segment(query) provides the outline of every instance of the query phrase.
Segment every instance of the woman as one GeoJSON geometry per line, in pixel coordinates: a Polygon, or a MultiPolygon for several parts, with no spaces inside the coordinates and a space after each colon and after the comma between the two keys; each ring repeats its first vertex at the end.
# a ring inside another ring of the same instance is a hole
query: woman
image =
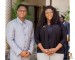
{"type": "Polygon", "coordinates": [[[64,27],[63,24],[62,25],[59,21],[59,15],[55,8],[51,6],[47,6],[47,8],[46,6],[41,15],[41,16],[40,20],[37,26],[35,33],[35,41],[37,45],[37,60],[63,60],[64,56],[64,45],[66,42],[66,32],[64,27]]]}

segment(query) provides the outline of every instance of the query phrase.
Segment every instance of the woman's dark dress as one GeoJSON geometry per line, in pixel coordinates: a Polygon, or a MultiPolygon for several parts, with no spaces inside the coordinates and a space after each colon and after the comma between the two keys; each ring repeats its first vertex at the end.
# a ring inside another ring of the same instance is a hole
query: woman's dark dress
{"type": "MultiPolygon", "coordinates": [[[[48,26],[50,25],[45,25],[42,27],[38,27],[35,32],[35,41],[38,46],[38,43],[41,43],[44,48],[46,49],[55,48],[60,42],[63,46],[61,49],[56,52],[57,53],[64,53],[64,45],[66,42],[66,38],[67,34],[66,36],[66,31],[63,25],[61,24],[60,26],[56,24],[54,25],[52,25],[48,26]]],[[[37,46],[37,53],[42,53],[42,52],[37,46]]]]}

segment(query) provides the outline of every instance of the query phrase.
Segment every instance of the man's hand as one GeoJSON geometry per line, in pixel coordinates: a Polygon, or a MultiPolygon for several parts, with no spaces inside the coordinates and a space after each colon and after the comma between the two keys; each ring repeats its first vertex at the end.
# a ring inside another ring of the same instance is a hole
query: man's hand
{"type": "Polygon", "coordinates": [[[25,57],[27,53],[27,51],[23,51],[20,53],[21,57],[25,57]]]}
{"type": "Polygon", "coordinates": [[[27,58],[30,54],[28,51],[23,51],[20,53],[21,57],[23,57],[27,58]]]}
{"type": "Polygon", "coordinates": [[[70,40],[70,36],[68,34],[67,36],[67,42],[71,41],[70,40]]]}
{"type": "Polygon", "coordinates": [[[26,57],[24,58],[29,57],[30,53],[30,52],[27,51],[26,55],[23,57],[26,57]]]}

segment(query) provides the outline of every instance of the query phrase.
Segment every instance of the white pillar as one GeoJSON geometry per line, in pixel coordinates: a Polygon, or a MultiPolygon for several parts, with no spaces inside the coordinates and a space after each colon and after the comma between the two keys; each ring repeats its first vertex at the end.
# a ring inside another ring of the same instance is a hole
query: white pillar
{"type": "Polygon", "coordinates": [[[50,4],[50,0],[46,0],[46,6],[49,6],[50,4]]]}
{"type": "MultiPolygon", "coordinates": [[[[11,12],[12,0],[6,0],[6,8],[5,6],[6,10],[5,8],[5,13],[6,25],[11,19],[11,12]]],[[[8,44],[6,42],[6,50],[10,49],[9,48],[8,44]]]]}
{"type": "Polygon", "coordinates": [[[11,20],[11,10],[12,4],[12,0],[6,0],[6,13],[5,14],[6,18],[5,16],[6,20],[6,23],[11,20]]]}

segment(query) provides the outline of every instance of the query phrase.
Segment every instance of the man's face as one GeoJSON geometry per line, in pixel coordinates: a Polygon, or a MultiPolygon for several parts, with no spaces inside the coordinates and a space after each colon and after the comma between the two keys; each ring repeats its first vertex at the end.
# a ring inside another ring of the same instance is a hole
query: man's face
{"type": "Polygon", "coordinates": [[[61,16],[60,18],[60,22],[63,22],[64,20],[61,16]]]}
{"type": "Polygon", "coordinates": [[[27,13],[27,9],[23,6],[20,6],[17,11],[17,15],[19,18],[23,18],[26,17],[27,13]]]}

